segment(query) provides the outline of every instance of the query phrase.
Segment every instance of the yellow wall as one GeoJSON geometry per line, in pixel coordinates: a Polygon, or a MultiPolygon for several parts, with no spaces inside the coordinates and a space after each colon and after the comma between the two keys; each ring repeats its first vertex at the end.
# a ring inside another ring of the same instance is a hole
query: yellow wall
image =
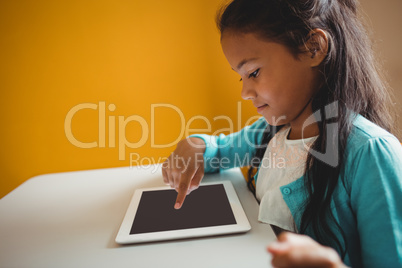
{"type": "MultiPolygon", "coordinates": [[[[221,0],[166,0],[152,1],[126,0],[27,0],[25,1],[0,1],[0,53],[1,57],[0,74],[0,120],[1,124],[0,183],[0,198],[31,177],[46,173],[124,166],[130,166],[130,153],[136,153],[146,164],[150,161],[159,162],[176,147],[172,145],[162,148],[156,148],[150,143],[153,136],[156,144],[168,144],[184,136],[179,114],[172,106],[182,112],[186,124],[196,115],[206,116],[211,122],[211,132],[230,127],[226,119],[213,120],[215,116],[227,115],[234,121],[234,131],[245,125],[247,119],[257,114],[251,104],[241,101],[241,121],[239,126],[238,110],[241,85],[238,81],[240,77],[231,70],[221,50],[218,32],[214,23],[214,16],[221,0]],[[142,142],[135,148],[125,147],[125,155],[119,144],[125,138],[133,143],[142,142]],[[94,148],[79,148],[70,141],[72,136],[76,139],[94,148]],[[82,107],[87,109],[78,110],[71,119],[71,135],[69,131],[68,116],[75,107],[82,107]],[[154,127],[151,127],[151,106],[160,104],[166,105],[154,109],[154,127]],[[121,120],[134,119],[123,128],[121,120]],[[109,136],[109,127],[114,119],[116,127],[112,127],[109,136]],[[141,127],[141,123],[144,118],[146,127],[141,127]]],[[[190,124],[192,128],[206,128],[206,123],[199,119],[190,124]]]]}

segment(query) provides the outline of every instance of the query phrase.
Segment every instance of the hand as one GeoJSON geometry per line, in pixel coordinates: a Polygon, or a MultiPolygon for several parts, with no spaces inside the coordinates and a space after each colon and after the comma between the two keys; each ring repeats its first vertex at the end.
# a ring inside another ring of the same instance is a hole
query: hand
{"type": "Polygon", "coordinates": [[[335,268],[346,267],[342,262],[339,256],[335,250],[329,247],[323,246],[318,243],[309,237],[304,235],[295,234],[287,232],[283,232],[278,236],[278,240],[274,242],[267,247],[267,251],[272,254],[272,265],[275,267],[322,267],[335,268]]]}
{"type": "Polygon", "coordinates": [[[162,165],[162,173],[164,182],[176,190],[178,194],[175,205],[175,209],[180,209],[187,195],[194,190],[198,188],[204,174],[204,162],[203,155],[205,151],[205,144],[203,140],[198,138],[188,138],[179,142],[175,150],[162,165]]]}

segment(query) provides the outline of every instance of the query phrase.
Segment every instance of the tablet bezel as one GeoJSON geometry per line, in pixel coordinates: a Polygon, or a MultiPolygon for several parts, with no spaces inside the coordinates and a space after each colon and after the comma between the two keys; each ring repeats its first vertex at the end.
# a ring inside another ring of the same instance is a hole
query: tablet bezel
{"type": "Polygon", "coordinates": [[[150,191],[173,189],[169,186],[137,189],[134,193],[118,233],[115,240],[119,244],[128,244],[149,242],[171,240],[199,237],[220,235],[236,233],[241,233],[249,231],[251,227],[238,197],[232,183],[229,181],[218,181],[220,182],[202,183],[200,187],[208,185],[223,185],[233,213],[236,220],[236,224],[216,226],[185,229],[180,230],[162,231],[149,233],[135,234],[129,234],[136,214],[141,197],[143,192],[150,191]]]}

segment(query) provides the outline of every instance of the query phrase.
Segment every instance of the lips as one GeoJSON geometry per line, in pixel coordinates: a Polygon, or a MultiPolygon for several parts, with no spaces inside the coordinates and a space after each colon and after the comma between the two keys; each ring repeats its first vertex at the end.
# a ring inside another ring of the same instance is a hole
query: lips
{"type": "Polygon", "coordinates": [[[260,113],[269,105],[265,104],[264,105],[256,106],[257,108],[257,112],[260,113]]]}

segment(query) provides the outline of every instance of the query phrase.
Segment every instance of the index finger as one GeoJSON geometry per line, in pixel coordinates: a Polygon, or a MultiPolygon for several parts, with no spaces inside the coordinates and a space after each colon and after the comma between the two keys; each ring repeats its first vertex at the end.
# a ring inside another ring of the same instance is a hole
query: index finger
{"type": "Polygon", "coordinates": [[[176,209],[180,209],[187,195],[187,193],[189,186],[190,183],[188,182],[180,182],[177,191],[178,192],[175,205],[174,208],[176,209]]]}

